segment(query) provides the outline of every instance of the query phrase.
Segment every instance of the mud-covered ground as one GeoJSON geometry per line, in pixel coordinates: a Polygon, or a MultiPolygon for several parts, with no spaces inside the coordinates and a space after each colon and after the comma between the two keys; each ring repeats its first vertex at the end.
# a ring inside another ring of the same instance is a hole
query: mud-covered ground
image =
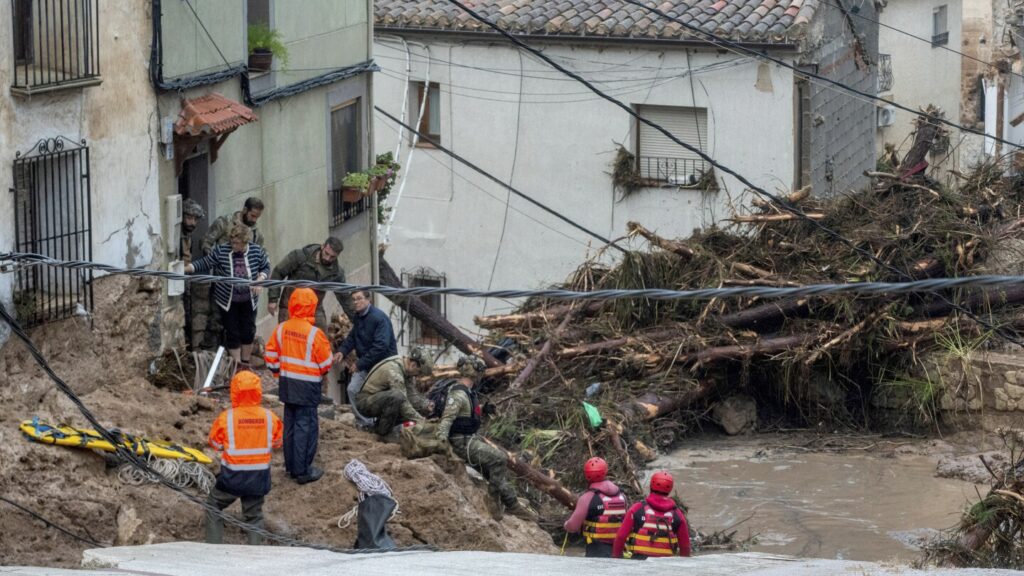
{"type": "MultiPolygon", "coordinates": [[[[264,508],[269,529],[294,538],[348,548],[355,541],[355,525],[340,530],[337,519],[357,502],[357,489],[342,474],[343,467],[355,457],[390,484],[401,510],[387,528],[399,545],[429,543],[444,549],[557,553],[550,536],[537,526],[510,516],[494,521],[485,484],[469,476],[463,465],[439,457],[410,461],[402,457],[396,444],[387,444],[336,419],[322,419],[318,464],[328,472],[320,482],[299,486],[285,477],[280,453],[273,461],[273,488],[264,508]]],[[[199,508],[168,489],[154,485],[135,487],[123,484],[101,456],[87,450],[39,444],[26,440],[18,430],[19,422],[37,416],[48,422],[88,426],[76,407],[59,392],[14,336],[0,351],[0,494],[77,534],[108,544],[136,544],[182,540],[202,541],[205,517],[199,508]]],[[[87,318],[79,317],[33,329],[30,334],[58,375],[65,379],[104,425],[152,438],[170,440],[195,447],[206,447],[206,433],[222,405],[153,386],[145,377],[157,352],[158,284],[109,276],[96,282],[96,311],[91,328],[87,318]]],[[[78,566],[82,550],[89,547],[0,501],[0,558],[5,565],[78,566]]],[[[242,543],[245,536],[229,527],[226,541],[242,543]]],[[[267,404],[281,416],[281,405],[268,398],[267,404]]]]}

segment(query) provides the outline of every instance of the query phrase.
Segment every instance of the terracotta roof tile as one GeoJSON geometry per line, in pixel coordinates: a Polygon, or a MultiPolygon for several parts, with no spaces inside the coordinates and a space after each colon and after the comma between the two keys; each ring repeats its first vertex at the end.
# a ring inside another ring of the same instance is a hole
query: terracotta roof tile
{"type": "MultiPolygon", "coordinates": [[[[487,18],[498,23],[501,28],[515,33],[604,37],[656,37],[668,39],[689,38],[693,33],[677,23],[655,16],[643,9],[619,0],[474,0],[472,8],[487,18]]],[[[782,41],[790,42],[800,37],[815,14],[820,0],[647,0],[649,4],[690,25],[736,40],[767,42],[782,41]]],[[[375,25],[393,28],[430,28],[440,30],[464,30],[487,31],[487,27],[445,0],[375,0],[375,25]]]]}
{"type": "Polygon", "coordinates": [[[253,111],[248,107],[236,101],[231,100],[218,93],[214,92],[198,98],[182,100],[182,107],[174,126],[175,133],[184,136],[197,136],[201,134],[217,135],[229,132],[241,126],[258,120],[253,111]]]}

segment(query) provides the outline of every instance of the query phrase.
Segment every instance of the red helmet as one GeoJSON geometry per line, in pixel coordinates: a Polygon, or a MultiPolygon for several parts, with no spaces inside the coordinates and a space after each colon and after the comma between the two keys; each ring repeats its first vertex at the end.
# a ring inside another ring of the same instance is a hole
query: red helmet
{"type": "Polygon", "coordinates": [[[606,461],[599,457],[595,457],[588,460],[584,466],[584,473],[588,482],[597,482],[605,480],[608,468],[606,461]]]}
{"type": "Polygon", "coordinates": [[[664,471],[660,471],[653,474],[650,481],[650,491],[667,495],[672,491],[674,483],[672,475],[664,471]]]}

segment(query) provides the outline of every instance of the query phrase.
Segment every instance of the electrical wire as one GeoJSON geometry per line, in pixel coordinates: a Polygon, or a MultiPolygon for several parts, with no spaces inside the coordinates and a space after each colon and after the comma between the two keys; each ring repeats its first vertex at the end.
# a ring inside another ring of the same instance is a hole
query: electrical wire
{"type": "Polygon", "coordinates": [[[57,530],[75,539],[91,546],[105,548],[111,545],[99,542],[90,536],[84,537],[74,533],[67,529],[47,519],[41,515],[18,503],[3,496],[0,496],[0,500],[25,513],[41,521],[48,526],[57,530]]]}

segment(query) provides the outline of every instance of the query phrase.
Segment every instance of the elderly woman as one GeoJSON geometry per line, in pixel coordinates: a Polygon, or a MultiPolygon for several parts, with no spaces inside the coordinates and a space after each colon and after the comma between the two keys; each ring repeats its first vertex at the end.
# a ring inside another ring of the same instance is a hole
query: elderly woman
{"type": "MultiPolygon", "coordinates": [[[[211,273],[217,275],[258,281],[268,278],[271,270],[267,255],[261,246],[250,241],[251,229],[242,223],[236,223],[229,232],[229,243],[215,246],[209,255],[195,260],[185,268],[186,273],[211,273]]],[[[256,330],[255,325],[256,314],[261,288],[216,283],[213,290],[214,300],[221,309],[222,321],[225,331],[225,346],[233,359],[243,368],[248,368],[256,330]]]]}

